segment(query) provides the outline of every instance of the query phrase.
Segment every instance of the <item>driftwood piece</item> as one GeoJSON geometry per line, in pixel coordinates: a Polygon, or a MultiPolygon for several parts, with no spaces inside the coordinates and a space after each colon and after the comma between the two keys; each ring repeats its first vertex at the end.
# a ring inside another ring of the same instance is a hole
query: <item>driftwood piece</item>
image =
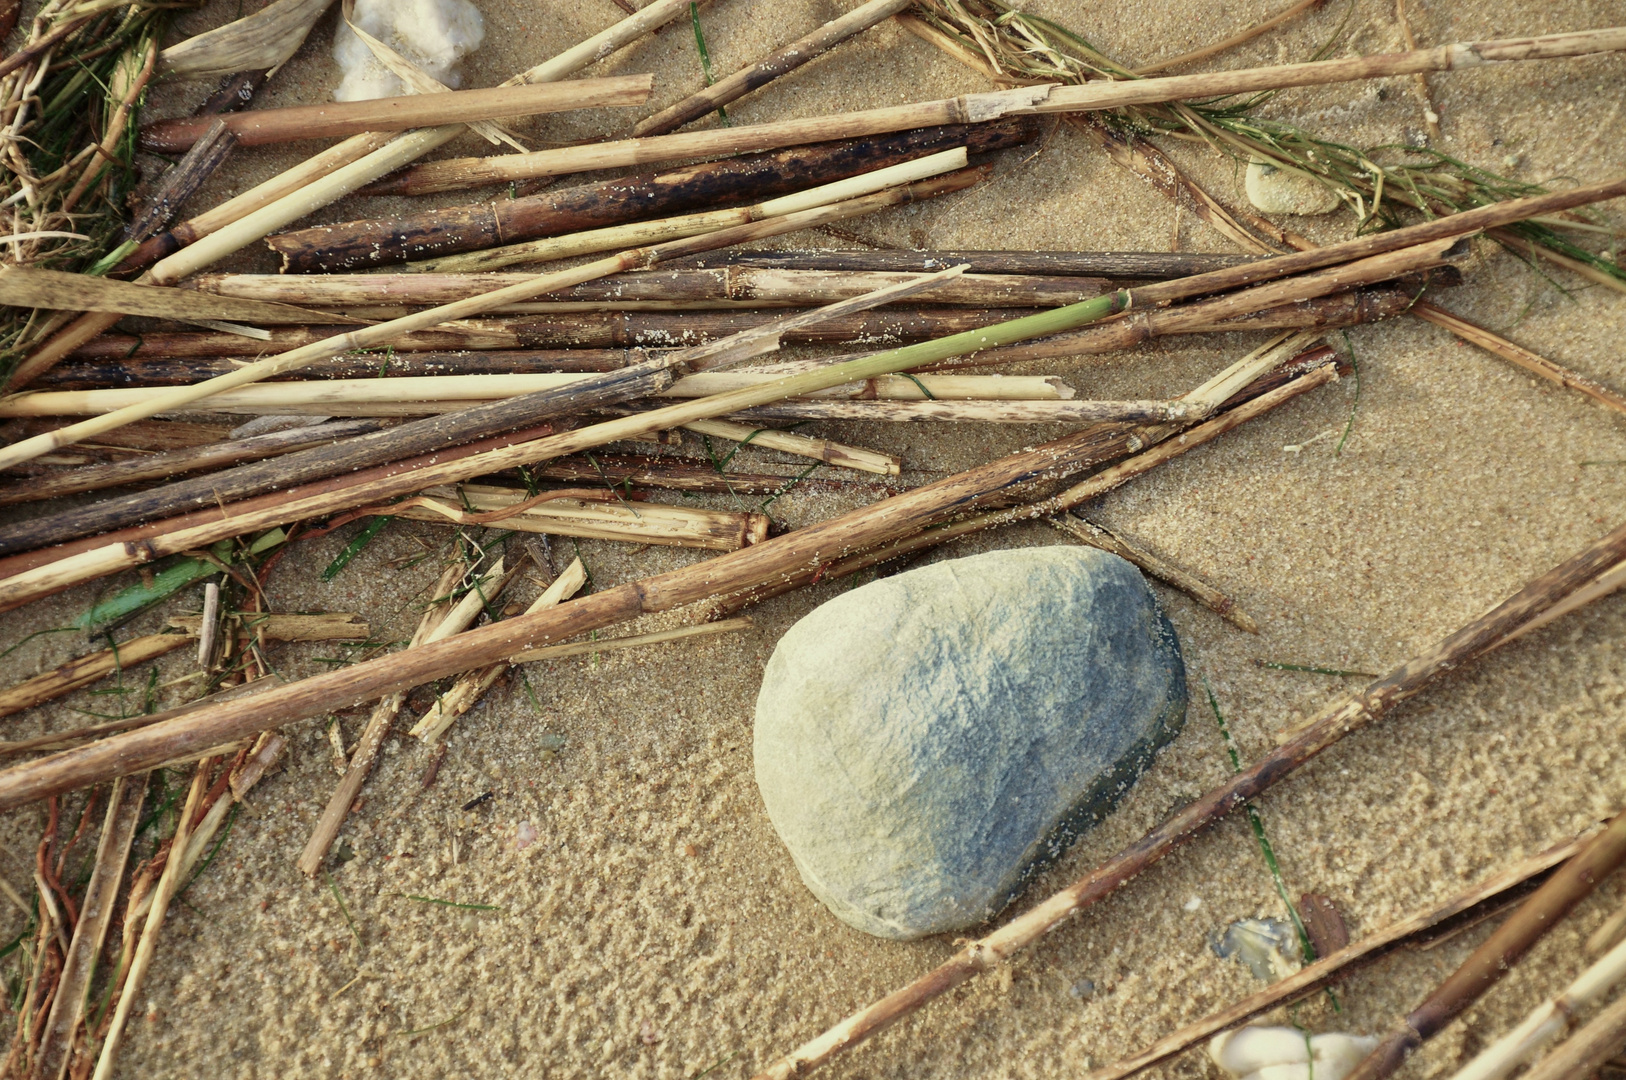
{"type": "Polygon", "coordinates": [[[740,70],[642,121],[633,128],[631,134],[640,137],[670,132],[763,86],[775,79],[796,69],[840,43],[906,8],[911,0],[870,0],[851,11],[771,54],[754,65],[740,70]]]}
{"type": "Polygon", "coordinates": [[[223,122],[243,147],[305,139],[344,137],[372,131],[402,131],[413,128],[552,113],[587,108],[639,105],[646,101],[653,85],[653,75],[643,74],[572,80],[568,82],[529,84],[255,110],[222,117],[180,118],[150,123],[140,130],[140,146],[150,153],[180,153],[190,148],[214,124],[223,122]]]}
{"type": "Polygon", "coordinates": [[[990,124],[937,126],[880,137],[820,144],[642,174],[543,192],[535,195],[295,230],[270,236],[264,241],[282,257],[284,272],[334,271],[396,264],[618,224],[634,220],[751,201],[841,179],[955,146],[965,146],[969,154],[989,153],[1031,142],[1040,129],[1032,118],[990,124]]]}

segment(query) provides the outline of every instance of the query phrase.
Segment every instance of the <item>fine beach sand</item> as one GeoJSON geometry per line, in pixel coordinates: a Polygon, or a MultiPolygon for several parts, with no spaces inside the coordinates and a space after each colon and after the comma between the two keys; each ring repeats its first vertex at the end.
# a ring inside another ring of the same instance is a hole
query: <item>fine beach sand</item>
{"type": "MultiPolygon", "coordinates": [[[[355,857],[333,870],[360,942],[325,882],[307,880],[293,864],[337,778],[321,723],[293,725],[286,767],[256,788],[219,856],[172,911],[119,1061],[120,1076],[527,1076],[742,1077],[951,955],[953,940],[885,943],[841,925],[804,888],[765,816],[751,770],[751,715],[762,667],[784,630],[847,584],[834,582],[762,604],[750,632],[682,645],[529,665],[536,702],[507,682],[454,727],[436,785],[420,786],[431,751],[404,737],[392,740],[343,833],[355,857]],[[405,894],[501,908],[484,913],[413,902],[405,894]],[[527,821],[539,839],[519,851],[515,831],[527,821]],[[565,737],[556,757],[544,751],[544,732],[565,737]]],[[[1258,668],[1255,659],[1377,672],[1398,664],[1626,519],[1626,420],[1411,318],[1349,332],[1361,376],[1317,391],[1113,493],[1090,515],[1226,590],[1263,628],[1252,638],[1170,589],[1155,587],[1181,637],[1193,693],[1186,729],[1113,815],[1035,882],[1011,912],[1029,907],[1227,776],[1230,767],[1202,686],[1212,687],[1247,761],[1357,679],[1258,668]]],[[[1278,786],[1258,804],[1290,890],[1331,896],[1358,937],[1456,893],[1508,863],[1575,835],[1626,804],[1626,598],[1608,598],[1454,675],[1278,786]]],[[[1230,817],[997,973],[962,988],[827,1068],[830,1078],[1059,1077],[1102,1065],[1263,985],[1207,942],[1235,918],[1285,915],[1245,820],[1230,817]]],[[[966,193],[845,225],[873,243],[904,247],[1231,251],[1233,247],[1063,129],[1042,145],[1009,155],[995,179],[966,193]]],[[[1529,63],[1430,77],[1448,154],[1531,181],[1597,182],[1626,170],[1626,57],[1529,63]]],[[[1626,298],[1561,271],[1537,273],[1488,243],[1439,303],[1613,387],[1626,387],[1626,298]]],[[[986,90],[983,79],[887,23],[728,110],[747,124],[986,90]]],[[[270,578],[273,609],[358,611],[382,640],[407,638],[450,533],[397,521],[328,585],[318,575],[359,526],[295,548],[270,578]],[[437,554],[406,571],[389,565],[426,545],[437,554]]],[[[1280,0],[1037,0],[1031,5],[1128,63],[1146,63],[1215,41],[1281,9],[1280,0]]],[[[1614,879],[1404,1069],[1404,1077],[1444,1076],[1578,970],[1583,939],[1626,895],[1626,878],[1614,879]]],[[[1481,926],[1427,951],[1402,951],[1353,976],[1292,1014],[1309,1029],[1378,1033],[1454,968],[1487,932],[1481,926]]],[[[1248,334],[1169,340],[1129,353],[1029,365],[1024,372],[1062,374],[1084,397],[1143,398],[1180,393],[1260,343],[1248,334]]],[[[1416,83],[1400,79],[1283,92],[1266,112],[1356,146],[1415,140],[1424,129],[1416,83]]],[[[609,0],[562,3],[480,0],[489,35],[464,84],[489,86],[619,19],[609,0]]],[[[1603,26],[1626,15],[1618,1],[1412,2],[1411,21],[1422,45],[1603,26]]],[[[1056,436],[1061,429],[843,424],[822,433],[903,456],[914,484],[1056,436]]],[[[1402,48],[1388,0],[1334,0],[1323,10],[1208,63],[1230,68],[1304,59],[1347,18],[1346,53],[1402,48]]],[[[701,15],[719,77],[838,14],[846,4],[719,0],[701,15]]],[[[679,23],[589,73],[654,72],[658,109],[702,84],[692,34],[679,23]]],[[[560,539],[553,548],[560,569],[578,549],[600,588],[689,563],[704,553],[560,539]]],[[[262,99],[266,106],[322,101],[335,83],[331,12],[262,99]]],[[[0,616],[0,649],[71,620],[112,583],[100,582],[0,616]]],[[[305,144],[242,151],[192,205],[209,205],[318,149],[305,144]]],[[[604,110],[522,126],[533,147],[622,133],[644,110],[604,110]]],[[[0,876],[25,889],[44,814],[33,806],[0,819],[0,876]]],[[[84,693],[6,720],[5,739],[76,726],[115,698],[84,693]]],[[[36,637],[0,662],[7,685],[86,649],[77,634],[36,637]]],[[[1173,156],[1224,203],[1243,204],[1239,170],[1203,148],[1174,143],[1173,156]]],[[[797,489],[771,507],[787,525],[809,524],[875,497],[797,489]]],[[[1066,541],[1041,524],[976,537],[937,556],[1066,541]]],[[[281,646],[271,657],[285,676],[316,674],[335,646],[281,646]]],[[[149,633],[200,602],[195,588],[120,633],[149,633]]],[[[149,116],[185,113],[206,87],[164,86],[149,116]]],[[[314,220],[378,216],[405,204],[352,197],[314,220]]],[[[1290,222],[1318,242],[1348,237],[1352,214],[1290,222]]],[[[236,16],[238,4],[215,2],[179,21],[191,33],[236,16]]],[[[1151,1075],[1207,1077],[1214,1067],[1192,1052],[1151,1075]]],[[[195,669],[185,649],[158,663],[165,682],[195,669]]],[[[609,635],[692,622],[675,611],[609,635]]],[[[21,930],[22,915],[0,904],[0,941],[21,930]]],[[[816,233],[785,238],[780,246],[841,245],[816,233]]],[[[785,458],[748,447],[731,467],[785,458]]],[[[342,715],[348,746],[367,714],[342,715]]],[[[235,266],[272,270],[263,248],[235,266]]],[[[442,153],[482,153],[470,137],[442,153]]]]}

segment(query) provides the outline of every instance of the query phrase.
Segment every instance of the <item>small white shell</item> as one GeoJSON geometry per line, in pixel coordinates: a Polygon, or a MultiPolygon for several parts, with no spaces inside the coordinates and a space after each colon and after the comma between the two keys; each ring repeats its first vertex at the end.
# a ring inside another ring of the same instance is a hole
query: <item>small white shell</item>
{"type": "Polygon", "coordinates": [[[1311,1061],[1314,1057],[1313,1080],[1343,1080],[1379,1042],[1375,1037],[1328,1033],[1307,1037],[1301,1030],[1284,1027],[1249,1026],[1235,1031],[1222,1033],[1209,1042],[1209,1055],[1224,1071],[1243,1080],[1312,1080],[1311,1061]]]}

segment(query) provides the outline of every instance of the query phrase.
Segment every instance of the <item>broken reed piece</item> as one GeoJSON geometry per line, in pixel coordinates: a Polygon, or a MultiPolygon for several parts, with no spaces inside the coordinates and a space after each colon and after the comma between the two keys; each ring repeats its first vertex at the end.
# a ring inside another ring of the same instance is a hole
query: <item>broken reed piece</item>
{"type": "Polygon", "coordinates": [[[792,400],[731,414],[731,419],[745,422],[834,420],[903,423],[938,422],[965,422],[1006,424],[1068,424],[1110,422],[1133,423],[1163,423],[1190,420],[1196,411],[1182,402],[1153,400],[1130,401],[953,399],[936,401],[844,400],[792,400]]]}
{"type": "MultiPolygon", "coordinates": [[[[1502,644],[1513,631],[1626,556],[1625,524],[1538,578],[1485,614],[1360,691],[1331,703],[1305,731],[1184,808],[1084,877],[988,935],[962,948],[946,963],[847,1018],[764,1069],[755,1080],[781,1080],[801,1076],[982,973],[999,967],[1004,961],[1112,892],[1213,822],[1251,800],[1352,732],[1365,727],[1400,703],[1416,695],[1441,674],[1456,669],[1502,644]]],[[[1565,865],[1581,873],[1591,864],[1584,851],[1565,865]]]]}
{"type": "Polygon", "coordinates": [[[1412,307],[1412,313],[1423,320],[1439,325],[1460,337],[1549,381],[1584,394],[1619,413],[1626,413],[1626,396],[1582,375],[1544,358],[1431,303],[1420,301],[1412,307]]]}
{"type": "Polygon", "coordinates": [[[1084,519],[1074,511],[1048,519],[1054,527],[1088,545],[1111,553],[1127,560],[1149,575],[1191,596],[1218,615],[1247,633],[1258,634],[1258,624],[1238,608],[1232,598],[1191,574],[1129,543],[1110,530],[1084,519]]]}
{"type": "Polygon", "coordinates": [[[892,185],[925,179],[968,164],[964,146],[847,178],[746,206],[698,212],[669,218],[642,221],[439,257],[407,264],[409,270],[431,273],[483,273],[514,265],[551,261],[604,251],[643,246],[683,237],[688,237],[781,216],[872,193],[892,185]]]}
{"type": "MultiPolygon", "coordinates": [[[[333,509],[340,510],[411,491],[392,484],[421,463],[406,456],[440,451],[439,465],[479,455],[477,449],[449,450],[472,439],[534,423],[536,417],[565,415],[652,393],[670,384],[679,373],[748,357],[777,346],[781,337],[792,330],[910,295],[954,278],[961,270],[952,268],[925,279],[896,285],[812,311],[787,315],[711,343],[678,350],[638,366],[605,373],[590,387],[584,383],[562,391],[546,391],[484,406],[474,406],[446,418],[432,418],[320,448],[143,493],[0,528],[0,551],[17,551],[191,507],[220,506],[231,499],[371,466],[376,471],[321,488],[329,493],[348,488],[364,497],[333,509]],[[357,485],[384,483],[386,492],[357,485]]],[[[635,437],[650,429],[616,429],[616,437],[635,437]]],[[[443,481],[468,479],[479,471],[448,474],[443,481]]],[[[707,418],[684,410],[683,422],[707,418]]],[[[494,472],[511,466],[504,463],[483,471],[494,472]]],[[[517,435],[508,445],[527,441],[517,435]]]]}
{"type": "Polygon", "coordinates": [[[34,1063],[35,1075],[54,1080],[64,1075],[74,1045],[76,1033],[87,1009],[92,979],[113,918],[128,859],[147,792],[147,773],[117,779],[112,787],[91,875],[80,903],[80,917],[76,923],[34,1063]]]}
{"type": "Polygon", "coordinates": [[[229,130],[224,119],[212,115],[205,130],[180,160],[160,178],[157,188],[134,215],[122,234],[123,245],[139,244],[161,229],[179,209],[225,161],[236,147],[237,139],[229,130]]]}
{"type": "Polygon", "coordinates": [[[437,524],[485,524],[493,528],[522,532],[732,552],[766,538],[770,524],[767,515],[749,511],[727,511],[621,500],[613,489],[594,493],[604,498],[591,501],[564,495],[506,516],[497,512],[529,500],[525,490],[464,483],[455,490],[429,487],[422,495],[402,503],[377,507],[378,514],[437,524]]]}
{"type": "Polygon", "coordinates": [[[10,265],[0,270],[0,303],[11,306],[56,310],[80,310],[196,322],[214,320],[276,325],[327,324],[354,324],[360,320],[277,303],[221,297],[211,294],[128,283],[102,277],[10,265]]]}
{"type": "Polygon", "coordinates": [[[870,0],[846,14],[821,26],[813,32],[777,50],[762,60],[730,75],[638,123],[630,132],[633,137],[665,134],[732,102],[801,66],[832,48],[908,7],[911,0],[870,0]]]}
{"type": "Polygon", "coordinates": [[[1144,1050],[1086,1074],[1081,1080],[1122,1080],[1168,1060],[1218,1034],[1280,1006],[1299,1001],[1355,970],[1371,963],[1419,935],[1449,933],[1454,926],[1473,919],[1479,910],[1544,874],[1583,848],[1586,838],[1575,838],[1508,866],[1443,903],[1430,906],[1324,956],[1259,991],[1155,1041],[1144,1050]]]}
{"type": "Polygon", "coordinates": [[[970,275],[1017,275],[1157,279],[1177,278],[1229,268],[1259,260],[1259,256],[1216,253],[1160,252],[1090,252],[991,250],[933,251],[844,250],[734,250],[708,253],[675,262],[673,267],[711,269],[728,267],[839,272],[928,272],[959,264],[970,265],[970,275]]]}
{"type": "MultiPolygon", "coordinates": [[[[496,306],[631,268],[652,266],[668,258],[795,231],[813,225],[868,213],[875,210],[962,189],[987,175],[979,169],[969,169],[843,201],[646,248],[637,248],[572,268],[536,276],[531,281],[387,322],[342,334],[250,364],[230,374],[188,387],[172,388],[136,405],[0,448],[0,469],[139,419],[192,404],[218,392],[264,379],[348,351],[385,343],[405,332],[430,328],[442,322],[478,314],[496,306]]],[[[913,163],[893,167],[918,175],[923,168],[947,169],[963,159],[963,151],[934,155],[935,164],[913,163]]],[[[879,169],[875,183],[888,183],[897,173],[879,169]]]]}
{"type": "MultiPolygon", "coordinates": [[[[467,405],[580,386],[602,379],[601,375],[565,373],[528,375],[457,375],[339,380],[303,380],[261,383],[215,394],[208,400],[211,412],[289,415],[308,412],[324,416],[415,415],[456,410],[467,405]]],[[[1075,391],[1055,376],[950,375],[883,376],[817,391],[811,398],[889,401],[951,400],[1033,402],[1070,399],[1075,391]]],[[[134,387],[125,389],[66,391],[30,391],[0,400],[0,418],[104,414],[128,407],[149,398],[158,387],[134,387]]],[[[763,385],[783,376],[779,372],[738,370],[699,373],[685,376],[653,394],[661,398],[699,398],[743,387],[763,385]]]]}
{"type": "Polygon", "coordinates": [[[1566,1080],[1594,1075],[1626,1047],[1626,998],[1620,998],[1609,1005],[1524,1074],[1525,1080],[1566,1080]]]}
{"type": "Polygon", "coordinates": [[[290,429],[183,450],[163,452],[120,462],[74,468],[52,476],[34,477],[10,489],[0,489],[0,506],[36,501],[168,477],[282,455],[379,430],[382,423],[367,419],[351,419],[290,429]]]}
{"type": "Polygon", "coordinates": [[[1626,813],[1622,814],[1565,864],[1501,924],[1438,988],[1394,1024],[1375,1049],[1349,1075],[1349,1080],[1379,1080],[1392,1074],[1416,1048],[1439,1032],[1501,978],[1543,935],[1559,922],[1605,878],[1626,861],[1626,813]]]}
{"type": "Polygon", "coordinates": [[[749,616],[644,634],[549,646],[520,653],[508,658],[511,664],[563,658],[675,642],[747,629],[755,624],[749,616]]]}
{"type": "MultiPolygon", "coordinates": [[[[705,562],[585,596],[551,610],[472,630],[453,639],[366,662],[223,705],[200,708],[91,745],[78,747],[0,773],[0,810],[142,767],[145,759],[168,760],[196,746],[205,748],[292,720],[400,690],[648,614],[750,589],[829,563],[846,551],[877,547],[948,518],[968,505],[1032,480],[1063,478],[1128,447],[1128,435],[1120,425],[1097,425],[1062,438],[705,562]]],[[[900,367],[943,350],[975,346],[975,342],[938,343],[911,347],[890,361],[900,367]]],[[[109,553],[105,549],[74,558],[101,566],[109,553]]],[[[1292,383],[1248,406],[1292,396],[1292,383]]],[[[191,545],[191,536],[169,534],[167,542],[191,545]]],[[[148,557],[161,551],[156,538],[145,541],[148,557]]],[[[534,445],[516,464],[540,458],[534,445]]],[[[47,577],[59,583],[61,567],[47,567],[47,577]]],[[[117,556],[130,557],[129,545],[116,545],[117,556]]],[[[26,572],[0,582],[0,589],[26,576],[26,572]]],[[[238,518],[227,535],[243,532],[238,518]]],[[[1296,380],[1300,385],[1313,380],[1314,373],[1296,380]]]]}
{"type": "MultiPolygon", "coordinates": [[[[203,616],[181,616],[170,619],[170,626],[182,632],[145,635],[64,663],[57,668],[0,691],[0,718],[62,696],[116,672],[153,660],[200,639],[203,616]]],[[[282,615],[252,615],[244,613],[230,617],[240,637],[248,626],[271,641],[364,640],[369,633],[367,623],[358,623],[352,614],[282,615]]]]}
{"type": "Polygon", "coordinates": [[[769,153],[702,163],[552,190],[533,195],[300,229],[268,236],[264,242],[282,258],[283,273],[329,272],[397,264],[741,202],[751,202],[842,179],[957,146],[976,156],[1026,144],[1037,138],[1041,124],[1031,117],[985,124],[941,126],[907,131],[886,136],[807,145],[769,153]]]}
{"type": "Polygon", "coordinates": [[[1559,994],[1545,1001],[1533,1010],[1516,1026],[1481,1052],[1465,1066],[1452,1075],[1448,1080],[1501,1080],[1531,1059],[1548,1043],[1566,1031],[1577,1013],[1603,998],[1626,977],[1626,942],[1616,945],[1584,971],[1559,994]]]}
{"type": "Polygon", "coordinates": [[[196,809],[207,788],[211,762],[205,759],[196,769],[170,845],[170,855],[153,893],[153,899],[141,932],[140,938],[129,965],[107,1035],[101,1045],[92,1080],[110,1080],[122,1042],[124,1031],[135,1002],[141,997],[141,986],[153,957],[170,902],[179,890],[182,873],[180,853],[184,851],[191,832],[196,809]]]}
{"type": "MultiPolygon", "coordinates": [[[[800,464],[794,466],[758,461],[750,463],[751,472],[719,472],[711,462],[688,457],[645,455],[594,455],[548,461],[526,469],[527,474],[536,482],[597,483],[612,487],[651,488],[702,493],[753,495],[773,495],[793,484],[819,490],[880,492],[893,490],[890,486],[874,482],[824,476],[800,476],[807,470],[800,464]]],[[[739,442],[751,436],[751,445],[757,445],[762,435],[787,434],[740,425],[726,425],[739,433],[721,436],[739,442]]],[[[896,458],[875,454],[883,463],[864,471],[897,476],[899,462],[896,458]]],[[[824,441],[793,436],[812,443],[824,441]]]]}
{"type": "MultiPolygon", "coordinates": [[[[682,428],[704,436],[723,438],[812,459],[831,465],[882,475],[898,476],[901,470],[901,460],[894,456],[825,439],[720,419],[703,419],[682,424],[682,428]]],[[[745,493],[745,489],[735,486],[725,489],[745,493]]]]}
{"type": "MultiPolygon", "coordinates": [[[[427,743],[436,743],[460,715],[468,711],[508,670],[509,664],[505,661],[499,661],[482,669],[461,674],[450,689],[439,695],[434,703],[408,732],[410,736],[416,737],[427,743]]],[[[526,610],[524,614],[533,614],[555,606],[574,595],[587,582],[587,573],[579,556],[562,572],[526,610]]]]}
{"type": "MultiPolygon", "coordinates": [[[[1226,51],[1264,34],[1277,27],[1289,22],[1308,11],[1322,6],[1327,0],[1298,0],[1298,2],[1272,17],[1265,19],[1234,35],[1195,50],[1180,54],[1154,64],[1133,69],[1133,74],[1143,77],[1168,68],[1196,62],[1226,51]]],[[[1414,44],[1408,42],[1408,49],[1415,49],[1414,44]]]]}
{"type": "Polygon", "coordinates": [[[1523,60],[1569,57],[1626,49],[1626,26],[1571,33],[1448,45],[1428,50],[1120,82],[1102,80],[1074,86],[1041,85],[822,117],[608,142],[528,153],[444,160],[416,165],[363,190],[373,194],[421,194],[690,157],[717,156],[950,123],[976,123],[1006,116],[1110,110],[1125,107],[1359,80],[1523,60]]]}
{"type": "MultiPolygon", "coordinates": [[[[647,270],[608,277],[540,295],[532,302],[547,305],[583,304],[600,311],[605,306],[655,305],[690,308],[715,303],[758,308],[781,306],[816,306],[849,298],[940,271],[867,271],[732,267],[710,269],[647,270]]],[[[407,306],[431,306],[467,298],[533,277],[525,273],[427,273],[421,274],[375,273],[367,274],[279,275],[237,274],[204,275],[190,284],[201,294],[301,308],[312,307],[325,310],[407,306]]],[[[1100,276],[966,273],[932,291],[932,304],[994,308],[1063,306],[1108,291],[1114,283],[1100,276]]]]}
{"type": "MultiPolygon", "coordinates": [[[[156,251],[169,251],[141,276],[141,283],[173,284],[457,137],[467,126],[452,124],[401,133],[373,132],[356,135],[157,239],[156,251]]],[[[683,0],[654,0],[637,13],[551,59],[508,80],[505,85],[555,82],[605,57],[687,10],[683,0]]],[[[113,320],[105,313],[85,313],[23,359],[12,372],[9,389],[17,390],[79,346],[112,326],[113,320]]]]}
{"type": "Polygon", "coordinates": [[[181,634],[160,633],[147,635],[124,642],[113,649],[102,650],[67,662],[52,670],[0,691],[0,717],[8,716],[95,682],[117,671],[150,661],[192,643],[196,638],[181,634]]]}
{"type": "MultiPolygon", "coordinates": [[[[384,695],[375,705],[350,757],[349,765],[318,820],[297,863],[302,872],[314,877],[339,831],[374,764],[406,696],[403,691],[384,695]]],[[[505,582],[501,558],[459,598],[454,600],[454,592],[473,568],[461,556],[450,563],[432,587],[430,599],[407,648],[456,635],[473,623],[489,600],[495,600],[505,582]]]]}
{"type": "Polygon", "coordinates": [[[368,132],[403,131],[412,128],[545,114],[588,108],[637,106],[646,102],[653,87],[653,75],[645,74],[518,85],[246,111],[223,117],[186,117],[146,124],[140,131],[140,148],[152,153],[180,153],[189,149],[214,124],[223,123],[243,147],[316,138],[345,137],[368,132]]]}
{"type": "MultiPolygon", "coordinates": [[[[927,366],[947,358],[1087,324],[1143,304],[1205,291],[1238,275],[1268,279],[1273,269],[1332,259],[1330,252],[1365,249],[1408,230],[1398,230],[1330,248],[1284,256],[1243,267],[1118,293],[965,334],[904,347],[786,377],[761,387],[748,387],[533,441],[461,456],[443,452],[438,461],[414,460],[345,485],[312,485],[312,492],[289,491],[273,502],[208,515],[205,523],[163,531],[142,531],[139,547],[128,540],[77,548],[50,563],[32,563],[0,580],[0,610],[98,576],[263,527],[366,505],[436,483],[446,483],[573,453],[653,430],[664,430],[859,379],[927,366]]],[[[1452,256],[1458,242],[1450,237],[1263,284],[1206,302],[1219,318],[1404,275],[1452,256]]],[[[18,544],[25,527],[13,526],[0,531],[0,544],[18,544]]]]}

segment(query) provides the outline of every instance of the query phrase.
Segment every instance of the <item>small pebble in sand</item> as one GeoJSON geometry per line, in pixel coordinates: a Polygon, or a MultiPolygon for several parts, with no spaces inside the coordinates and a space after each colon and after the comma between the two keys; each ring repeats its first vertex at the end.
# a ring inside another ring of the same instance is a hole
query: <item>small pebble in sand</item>
{"type": "Polygon", "coordinates": [[[1311,1035],[1298,1029],[1286,1027],[1247,1026],[1238,1030],[1218,1034],[1209,1044],[1209,1056],[1226,1073],[1241,1080],[1312,1080],[1343,1080],[1379,1043],[1375,1037],[1335,1033],[1311,1035]]]}
{"type": "Polygon", "coordinates": [[[1274,918],[1257,919],[1247,918],[1232,923],[1211,941],[1212,950],[1223,959],[1234,958],[1245,965],[1260,979],[1271,982],[1299,970],[1296,958],[1298,950],[1297,934],[1291,924],[1274,918]]]}
{"type": "MultiPolygon", "coordinates": [[[[458,63],[480,46],[485,32],[480,11],[466,0],[356,0],[352,19],[359,29],[401,54],[435,79],[452,89],[461,85],[458,63]]],[[[368,45],[341,20],[334,37],[333,54],[344,75],[332,98],[337,101],[353,101],[405,95],[408,91],[403,81],[376,58],[368,45]]]]}
{"type": "Polygon", "coordinates": [[[782,638],[769,661],[757,703],[754,743],[755,774],[770,818],[810,890],[845,923],[879,936],[902,940],[973,927],[1005,907],[1035,868],[1055,858],[1119,800],[1184,721],[1187,693],[1178,643],[1140,572],[1123,559],[1092,548],[1055,546],[1002,551],[936,563],[846,592],[803,618],[782,638]]]}
{"type": "Polygon", "coordinates": [[[1338,196],[1326,185],[1309,176],[1255,160],[1248,165],[1245,175],[1245,188],[1248,199],[1256,208],[1266,213],[1305,215],[1317,215],[1327,213],[1337,208],[1341,202],[1338,196]]]}
{"type": "Polygon", "coordinates": [[[1095,992],[1096,986],[1093,980],[1086,978],[1073,983],[1069,988],[1069,995],[1076,999],[1082,999],[1092,996],[1095,992]]]}

